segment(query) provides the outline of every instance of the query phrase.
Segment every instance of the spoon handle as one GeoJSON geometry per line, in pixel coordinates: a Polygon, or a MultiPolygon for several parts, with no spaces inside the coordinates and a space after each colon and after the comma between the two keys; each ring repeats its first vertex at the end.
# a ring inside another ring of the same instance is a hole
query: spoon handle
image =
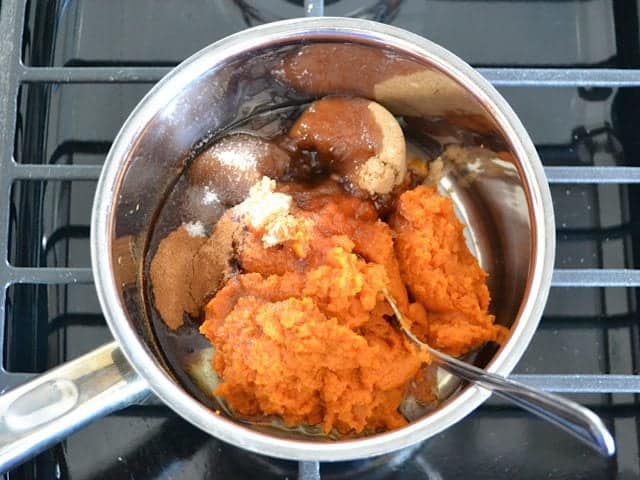
{"type": "Polygon", "coordinates": [[[508,400],[528,411],[548,421],[572,435],[605,456],[612,456],[615,452],[615,441],[600,418],[593,412],[577,403],[560,396],[531,388],[521,383],[490,373],[438,351],[428,348],[429,352],[433,355],[435,363],[444,369],[457,376],[491,391],[495,394],[508,400]]]}
{"type": "Polygon", "coordinates": [[[385,290],[384,295],[395,314],[395,319],[399,327],[410,340],[419,348],[429,353],[435,364],[456,376],[491,391],[497,395],[546,420],[569,433],[604,456],[612,456],[615,452],[615,441],[600,418],[593,412],[577,403],[557,395],[545,392],[532,388],[520,383],[489,372],[457,359],[431,347],[416,337],[407,326],[402,314],[390,295],[385,290]]]}

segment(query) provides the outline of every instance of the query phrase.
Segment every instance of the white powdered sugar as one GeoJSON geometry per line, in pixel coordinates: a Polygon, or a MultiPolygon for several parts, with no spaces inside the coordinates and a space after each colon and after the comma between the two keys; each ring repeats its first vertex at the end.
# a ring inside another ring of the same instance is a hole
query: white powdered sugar
{"type": "Polygon", "coordinates": [[[194,222],[188,222],[182,224],[185,229],[190,237],[206,237],[206,232],[204,224],[200,221],[196,221],[194,222]]]}
{"type": "Polygon", "coordinates": [[[235,168],[241,171],[250,171],[255,170],[259,160],[267,154],[268,148],[266,143],[258,138],[247,135],[232,135],[224,138],[214,145],[212,149],[212,153],[221,165],[227,167],[235,168]]]}
{"type": "Polygon", "coordinates": [[[220,203],[220,200],[217,194],[209,187],[205,187],[204,190],[202,198],[202,203],[205,205],[211,205],[216,203],[220,203]]]}

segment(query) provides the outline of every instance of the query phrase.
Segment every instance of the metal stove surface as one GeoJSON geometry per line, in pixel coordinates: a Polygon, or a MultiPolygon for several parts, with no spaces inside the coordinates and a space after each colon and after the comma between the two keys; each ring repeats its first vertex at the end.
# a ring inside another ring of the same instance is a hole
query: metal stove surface
{"type": "MultiPolygon", "coordinates": [[[[558,229],[558,248],[553,288],[539,331],[516,371],[517,379],[554,391],[565,392],[595,409],[614,432],[618,446],[617,457],[604,461],[567,436],[517,409],[493,399],[465,420],[427,442],[389,456],[355,462],[318,465],[274,460],[232,447],[202,433],[162,405],[136,406],[99,420],[5,476],[9,479],[319,478],[636,478],[640,477],[638,378],[640,255],[640,53],[637,3],[599,0],[508,2],[485,0],[326,0],[325,15],[358,15],[406,28],[442,44],[475,66],[500,88],[522,119],[537,146],[551,182],[558,229]]],[[[169,68],[207,44],[250,25],[304,14],[303,2],[290,0],[161,0],[95,0],[37,1],[1,0],[0,9],[0,141],[0,246],[8,264],[0,263],[0,282],[6,288],[0,304],[2,364],[0,386],[2,390],[110,340],[91,282],[88,239],[91,199],[100,168],[115,133],[139,99],[169,68]]]]}

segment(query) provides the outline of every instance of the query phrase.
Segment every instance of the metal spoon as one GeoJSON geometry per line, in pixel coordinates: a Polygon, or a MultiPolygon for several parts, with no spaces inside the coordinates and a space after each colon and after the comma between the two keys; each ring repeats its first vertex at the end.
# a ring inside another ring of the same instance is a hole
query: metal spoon
{"type": "Polygon", "coordinates": [[[546,420],[569,433],[604,456],[612,456],[615,452],[615,444],[614,439],[601,420],[595,413],[579,404],[563,397],[538,390],[520,383],[486,371],[450,356],[431,347],[417,338],[411,331],[393,299],[387,292],[383,292],[387,301],[393,309],[398,326],[403,332],[417,347],[430,354],[433,359],[433,363],[450,373],[484,388],[534,414],[546,420]]]}

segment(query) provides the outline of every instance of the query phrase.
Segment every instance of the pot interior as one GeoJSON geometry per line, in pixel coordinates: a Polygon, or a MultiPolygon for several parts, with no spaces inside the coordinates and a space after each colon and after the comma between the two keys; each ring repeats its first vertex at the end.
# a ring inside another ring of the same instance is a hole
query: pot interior
{"type": "MultiPolygon", "coordinates": [[[[191,159],[210,142],[234,126],[269,110],[297,107],[324,95],[352,95],[368,97],[384,105],[402,121],[407,135],[434,148],[429,139],[437,138],[441,145],[450,142],[489,149],[497,154],[476,156],[450,166],[439,182],[440,190],[453,199],[459,218],[467,226],[467,243],[486,271],[492,299],[491,310],[499,324],[512,328],[525,298],[532,260],[533,235],[530,217],[530,205],[519,159],[513,154],[512,147],[486,107],[464,87],[425,58],[418,58],[408,52],[392,50],[370,38],[358,38],[318,33],[296,38],[288,38],[223,58],[212,58],[209,67],[185,82],[185,76],[191,73],[189,61],[183,71],[151,91],[158,111],[146,125],[139,125],[122,166],[114,195],[111,223],[111,240],[108,252],[127,318],[157,362],[177,384],[183,385],[189,381],[172,369],[165,342],[146,280],[149,260],[154,250],[154,229],[166,199],[191,159]],[[299,80],[294,86],[285,76],[295,60],[309,52],[316,56],[303,65],[297,64],[299,80]]],[[[484,367],[499,350],[495,345],[487,345],[473,356],[473,362],[484,367]]],[[[446,375],[438,374],[442,396],[457,395],[459,384],[446,375]]],[[[434,413],[448,404],[444,402],[434,410],[411,412],[412,420],[434,413]]],[[[299,433],[268,429],[270,434],[299,439],[299,433]]],[[[185,215],[176,215],[175,224],[196,220],[185,215]]],[[[265,426],[253,426],[262,431],[265,426]]],[[[210,399],[200,397],[207,404],[210,399]]]]}

